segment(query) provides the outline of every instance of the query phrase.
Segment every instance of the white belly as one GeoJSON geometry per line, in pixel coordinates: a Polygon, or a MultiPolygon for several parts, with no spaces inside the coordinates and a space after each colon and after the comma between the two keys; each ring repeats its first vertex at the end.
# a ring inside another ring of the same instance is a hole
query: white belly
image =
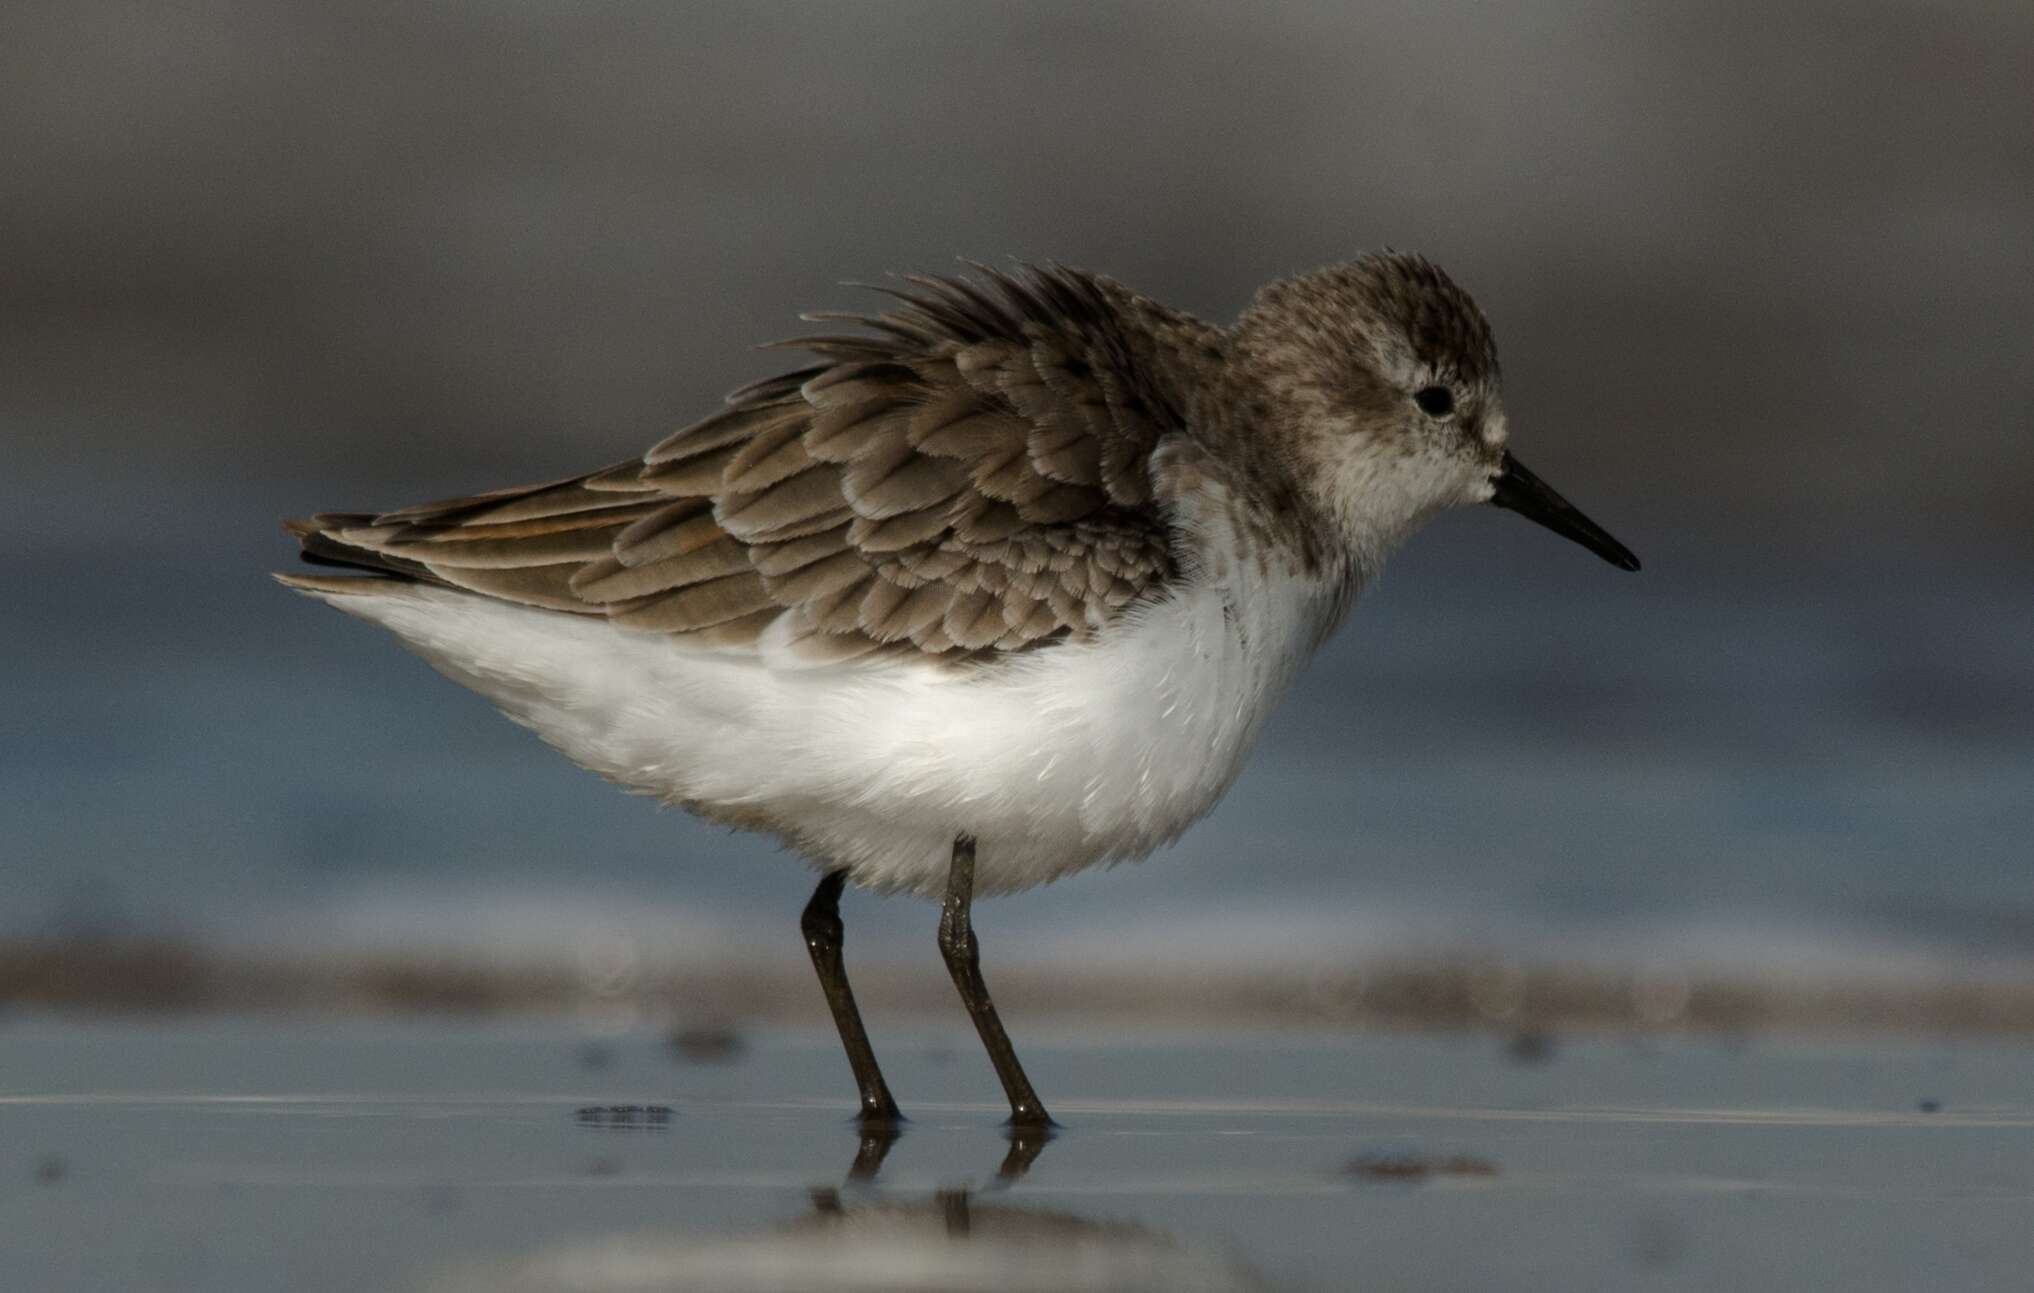
{"type": "Polygon", "coordinates": [[[479,691],[577,762],[622,784],[732,824],[775,832],[822,867],[848,866],[857,885],[935,895],[943,888],[953,838],[964,831],[979,839],[978,890],[993,893],[1028,888],[1093,864],[1138,858],[1174,838],[1211,807],[1232,782],[1276,698],[1340,602],[1319,587],[1258,577],[1242,588],[1225,581],[1191,584],[1113,624],[1097,640],[1036,649],[1001,665],[963,671],[903,657],[821,668],[775,668],[769,656],[688,653],[662,637],[623,632],[600,620],[531,609],[431,587],[378,584],[358,594],[323,594],[336,607],[387,626],[449,676],[479,691]]]}

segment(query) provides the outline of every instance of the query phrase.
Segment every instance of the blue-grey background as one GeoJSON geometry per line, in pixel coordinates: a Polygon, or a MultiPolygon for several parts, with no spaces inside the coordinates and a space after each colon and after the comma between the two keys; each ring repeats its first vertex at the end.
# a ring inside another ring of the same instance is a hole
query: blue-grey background
{"type": "MultiPolygon", "coordinates": [[[[2019,3],[1425,5],[741,5],[73,0],[9,5],[0,43],[0,934],[159,932],[263,948],[455,949],[508,957],[620,945],[649,955],[793,957],[808,875],[772,848],[626,797],[568,765],[377,634],[268,582],[292,557],[276,519],[324,508],[371,508],[562,474],[625,457],[782,360],[747,347],[797,330],[796,311],[857,303],[836,281],[1013,255],[1078,263],[1223,320],[1265,279],[1385,244],[1429,252],[1477,295],[1498,326],[1519,453],[1646,558],[1633,578],[1499,512],[1444,518],[1405,552],[1304,679],[1231,797],[1172,851],[984,909],[994,959],[1177,957],[1244,964],[1424,951],[1928,974],[2034,969],[2034,543],[2027,515],[2034,470],[2034,11],[2019,3]]],[[[930,909],[861,900],[849,912],[856,957],[931,959],[930,909]]]]}

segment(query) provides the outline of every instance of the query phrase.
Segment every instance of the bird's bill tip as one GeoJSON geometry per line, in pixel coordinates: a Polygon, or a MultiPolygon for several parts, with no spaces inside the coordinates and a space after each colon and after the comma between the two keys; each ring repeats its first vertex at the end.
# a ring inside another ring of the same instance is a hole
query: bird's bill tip
{"type": "Polygon", "coordinates": [[[1620,569],[1635,572],[1641,569],[1640,560],[1635,554],[1523,466],[1514,456],[1507,452],[1494,482],[1495,490],[1489,501],[1493,505],[1511,510],[1579,544],[1620,569]]]}

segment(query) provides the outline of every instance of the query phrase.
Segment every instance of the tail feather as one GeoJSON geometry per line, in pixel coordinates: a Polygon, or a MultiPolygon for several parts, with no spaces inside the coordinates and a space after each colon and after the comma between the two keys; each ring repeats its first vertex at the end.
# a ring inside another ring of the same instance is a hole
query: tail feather
{"type": "Polygon", "coordinates": [[[288,519],[283,522],[284,529],[300,541],[300,559],[311,565],[357,570],[406,582],[429,583],[447,587],[451,586],[421,563],[350,544],[336,537],[333,531],[373,523],[372,515],[351,513],[323,513],[307,519],[288,519]]]}
{"type": "Polygon", "coordinates": [[[275,572],[271,575],[279,584],[297,591],[329,599],[335,596],[349,597],[402,595],[422,586],[419,582],[405,579],[311,574],[291,574],[275,572]]]}

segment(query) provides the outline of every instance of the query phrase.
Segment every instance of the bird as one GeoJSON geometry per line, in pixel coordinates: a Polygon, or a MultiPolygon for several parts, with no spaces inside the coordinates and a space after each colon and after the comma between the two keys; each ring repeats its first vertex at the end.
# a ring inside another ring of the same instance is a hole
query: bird
{"type": "Polygon", "coordinates": [[[972,902],[1153,853],[1207,813],[1232,785],[1280,695],[1400,544],[1444,511],[1487,504],[1519,513],[1630,572],[1640,561],[1513,456],[1492,327],[1471,296],[1424,256],[1385,249],[1271,282],[1225,327],[1166,306],[1104,275],[1048,262],[895,277],[871,310],[800,315],[830,331],[770,344],[805,356],[627,461],[563,479],[379,512],[323,513],[284,524],[318,572],[276,575],[287,586],[380,627],[577,763],[619,784],[724,825],[772,835],[820,872],[800,927],[856,1082],[863,1129],[894,1129],[903,1117],[879,1067],[844,967],[843,890],[914,894],[938,902],[937,946],[1010,1103],[1009,1128],[1048,1133],[1056,1125],[1022,1067],[982,976],[972,902]]]}

